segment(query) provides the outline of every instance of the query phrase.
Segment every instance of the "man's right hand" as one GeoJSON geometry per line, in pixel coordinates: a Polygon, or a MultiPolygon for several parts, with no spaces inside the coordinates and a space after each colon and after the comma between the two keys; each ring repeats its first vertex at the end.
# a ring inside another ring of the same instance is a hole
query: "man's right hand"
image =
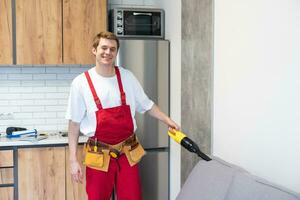
{"type": "Polygon", "coordinates": [[[83,179],[83,177],[82,168],[77,160],[75,161],[70,161],[70,169],[72,180],[73,181],[77,183],[80,182],[78,183],[82,183],[83,179]]]}
{"type": "Polygon", "coordinates": [[[72,180],[73,181],[78,183],[78,182],[82,183],[83,177],[82,168],[78,161],[76,156],[77,154],[77,149],[78,141],[80,130],[80,124],[69,120],[68,136],[69,150],[70,171],[71,172],[72,180]]]}

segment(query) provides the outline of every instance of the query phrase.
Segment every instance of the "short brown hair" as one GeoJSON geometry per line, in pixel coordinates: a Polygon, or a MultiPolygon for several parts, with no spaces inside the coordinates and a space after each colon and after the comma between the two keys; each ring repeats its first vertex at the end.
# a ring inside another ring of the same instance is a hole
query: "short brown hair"
{"type": "Polygon", "coordinates": [[[105,31],[103,31],[99,33],[94,37],[93,42],[93,46],[96,50],[99,44],[100,39],[103,38],[111,40],[115,40],[117,44],[117,49],[119,49],[119,40],[115,34],[111,32],[105,31]]]}

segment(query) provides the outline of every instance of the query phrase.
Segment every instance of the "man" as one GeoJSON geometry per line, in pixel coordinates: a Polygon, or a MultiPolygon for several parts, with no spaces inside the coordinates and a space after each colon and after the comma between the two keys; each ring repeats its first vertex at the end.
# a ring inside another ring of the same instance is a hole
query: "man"
{"type": "Polygon", "coordinates": [[[137,161],[132,160],[128,157],[133,156],[125,150],[125,144],[135,141],[133,150],[139,144],[135,138],[136,123],[134,117],[136,111],[142,113],[146,112],[169,126],[169,128],[178,130],[180,127],[166,115],[147,97],[138,81],[130,71],[123,68],[114,66],[119,47],[119,43],[118,39],[113,33],[107,32],[101,32],[94,37],[92,52],[95,56],[96,60],[96,66],[81,74],[74,79],[71,86],[68,108],[66,118],[69,119],[69,135],[70,163],[72,180],[76,182],[82,182],[83,176],[81,166],[78,161],[76,155],[79,133],[80,132],[90,137],[88,144],[95,144],[90,148],[98,152],[97,148],[107,147],[110,153],[109,160],[105,165],[107,169],[100,169],[91,167],[87,165],[86,170],[86,188],[89,200],[109,200],[114,186],[116,190],[118,200],[141,200],[141,189],[139,177],[137,161]]]}

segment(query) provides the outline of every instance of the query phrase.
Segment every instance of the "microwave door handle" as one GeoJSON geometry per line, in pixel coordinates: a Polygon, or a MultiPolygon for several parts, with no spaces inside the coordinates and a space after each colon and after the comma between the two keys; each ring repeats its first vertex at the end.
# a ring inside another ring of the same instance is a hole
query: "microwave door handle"
{"type": "Polygon", "coordinates": [[[143,13],[133,12],[133,14],[134,16],[139,15],[145,15],[152,16],[152,13],[143,13]]]}

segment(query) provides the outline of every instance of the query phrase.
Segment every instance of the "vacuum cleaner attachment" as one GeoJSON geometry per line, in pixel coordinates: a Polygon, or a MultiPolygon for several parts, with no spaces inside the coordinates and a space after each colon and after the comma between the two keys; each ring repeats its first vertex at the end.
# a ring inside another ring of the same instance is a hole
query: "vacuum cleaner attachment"
{"type": "Polygon", "coordinates": [[[193,153],[195,153],[204,160],[209,161],[212,159],[206,155],[202,152],[201,151],[197,144],[194,142],[183,133],[179,131],[173,129],[168,131],[168,135],[178,143],[182,145],[184,148],[193,153]]]}

